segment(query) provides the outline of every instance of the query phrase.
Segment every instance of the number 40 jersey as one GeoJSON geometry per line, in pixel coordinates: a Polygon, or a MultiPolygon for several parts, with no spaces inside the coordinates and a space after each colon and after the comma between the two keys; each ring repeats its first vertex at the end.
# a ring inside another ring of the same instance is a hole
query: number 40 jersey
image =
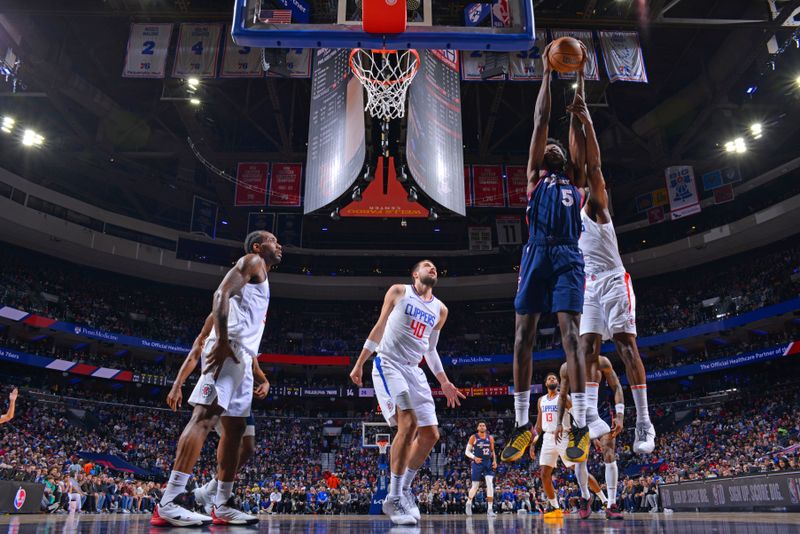
{"type": "Polygon", "coordinates": [[[384,358],[407,365],[418,366],[429,347],[429,339],[432,331],[439,320],[442,304],[440,300],[433,296],[427,301],[420,297],[412,285],[406,285],[404,295],[396,304],[389,316],[382,339],[377,352],[384,358]]]}

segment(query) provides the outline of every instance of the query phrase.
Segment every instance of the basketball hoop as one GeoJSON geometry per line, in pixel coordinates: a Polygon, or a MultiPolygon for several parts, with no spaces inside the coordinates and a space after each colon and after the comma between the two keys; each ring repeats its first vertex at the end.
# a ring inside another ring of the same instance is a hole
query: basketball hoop
{"type": "Polygon", "coordinates": [[[399,51],[395,50],[371,50],[356,48],[351,51],[349,62],[353,73],[367,90],[367,100],[365,111],[369,111],[371,116],[387,122],[393,119],[402,118],[405,113],[405,102],[407,91],[420,66],[420,60],[418,52],[412,49],[399,51]]]}
{"type": "Polygon", "coordinates": [[[375,443],[379,449],[380,454],[386,454],[389,446],[389,441],[387,440],[379,440],[375,443]]]}

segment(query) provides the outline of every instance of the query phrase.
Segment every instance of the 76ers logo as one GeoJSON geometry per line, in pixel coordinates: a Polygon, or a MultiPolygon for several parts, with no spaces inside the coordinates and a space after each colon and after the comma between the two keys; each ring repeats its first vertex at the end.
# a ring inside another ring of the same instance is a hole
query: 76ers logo
{"type": "Polygon", "coordinates": [[[212,385],[208,384],[205,384],[201,389],[201,395],[204,399],[205,398],[209,397],[212,393],[213,389],[212,385]]]}
{"type": "Polygon", "coordinates": [[[16,510],[20,510],[23,506],[25,502],[26,498],[26,491],[21,486],[16,493],[13,503],[16,510]]]}

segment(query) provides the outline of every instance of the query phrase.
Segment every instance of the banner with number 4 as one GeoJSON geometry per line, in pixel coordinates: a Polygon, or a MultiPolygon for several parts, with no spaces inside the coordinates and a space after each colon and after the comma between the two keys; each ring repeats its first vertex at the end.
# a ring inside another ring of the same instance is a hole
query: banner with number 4
{"type": "Polygon", "coordinates": [[[216,76],[217,61],[220,43],[220,39],[223,28],[222,24],[205,24],[183,23],[180,27],[179,37],[173,69],[173,77],[182,78],[193,76],[201,78],[212,78],[216,76]]]}
{"type": "Polygon", "coordinates": [[[144,78],[164,78],[167,53],[169,48],[173,24],[169,23],[152,24],[148,23],[132,23],[130,31],[125,63],[122,75],[123,77],[144,78]]]}

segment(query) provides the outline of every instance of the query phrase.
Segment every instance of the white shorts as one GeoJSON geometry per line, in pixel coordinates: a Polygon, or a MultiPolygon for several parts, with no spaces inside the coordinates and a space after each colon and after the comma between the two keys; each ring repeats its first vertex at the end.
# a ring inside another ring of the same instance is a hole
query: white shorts
{"type": "Polygon", "coordinates": [[[611,339],[615,334],[624,333],[636,335],[636,301],[630,276],[623,268],[596,274],[586,274],[583,311],[580,322],[580,336],[589,333],[601,334],[604,340],[611,339]]]}
{"type": "Polygon", "coordinates": [[[383,416],[390,426],[397,426],[395,397],[404,391],[408,391],[412,408],[416,414],[418,427],[433,426],[438,425],[432,393],[424,371],[419,367],[395,362],[379,355],[374,358],[372,374],[373,385],[383,416]]]}
{"type": "MultiPolygon", "coordinates": [[[[235,363],[232,359],[227,359],[223,364],[219,377],[215,381],[213,372],[202,374],[195,387],[188,401],[193,406],[198,405],[211,405],[216,400],[218,405],[223,408],[222,416],[233,417],[246,417],[250,415],[252,402],[253,388],[252,355],[241,347],[237,342],[231,340],[230,344],[239,363],[235,363]]],[[[213,346],[213,342],[209,340],[203,349],[201,357],[201,370],[206,368],[206,357],[213,346]]]]}
{"type": "Polygon", "coordinates": [[[590,441],[601,437],[611,432],[611,430],[608,424],[602,419],[598,417],[598,418],[589,423],[588,424],[590,441]]]}
{"type": "Polygon", "coordinates": [[[549,466],[555,469],[559,456],[566,467],[571,467],[575,464],[567,458],[566,453],[569,438],[567,430],[565,430],[560,441],[556,443],[554,434],[549,432],[545,433],[543,437],[542,447],[540,451],[539,460],[540,466],[549,466]]]}

